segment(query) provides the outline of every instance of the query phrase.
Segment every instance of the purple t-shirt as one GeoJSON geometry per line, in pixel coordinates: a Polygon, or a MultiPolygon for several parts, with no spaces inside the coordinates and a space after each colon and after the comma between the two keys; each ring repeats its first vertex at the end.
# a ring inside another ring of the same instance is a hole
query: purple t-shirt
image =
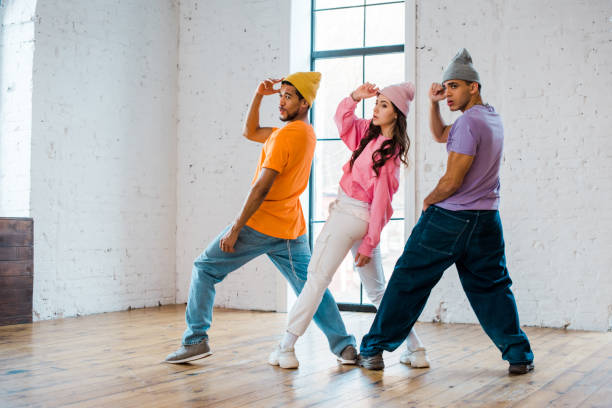
{"type": "Polygon", "coordinates": [[[499,192],[500,186],[499,173],[503,148],[503,125],[500,117],[491,105],[475,105],[466,111],[455,122],[450,130],[447,142],[447,151],[474,156],[473,162],[465,177],[461,186],[454,194],[435,205],[452,211],[467,210],[497,210],[499,205],[499,192]]]}

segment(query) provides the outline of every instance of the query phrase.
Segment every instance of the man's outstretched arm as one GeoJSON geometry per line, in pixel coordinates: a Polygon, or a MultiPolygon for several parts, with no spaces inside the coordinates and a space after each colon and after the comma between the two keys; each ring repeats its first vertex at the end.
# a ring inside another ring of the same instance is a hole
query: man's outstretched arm
{"type": "Polygon", "coordinates": [[[426,211],[429,206],[436,203],[444,200],[456,192],[462,184],[465,176],[469,170],[473,162],[474,156],[462,154],[451,151],[449,153],[446,172],[440,180],[435,188],[425,199],[423,203],[423,211],[426,211]]]}
{"type": "Polygon", "coordinates": [[[240,213],[227,233],[223,237],[220,242],[220,249],[225,252],[234,252],[234,246],[240,232],[246,223],[255,212],[260,207],[279,173],[277,171],[267,168],[263,168],[257,181],[253,184],[240,213]]]}

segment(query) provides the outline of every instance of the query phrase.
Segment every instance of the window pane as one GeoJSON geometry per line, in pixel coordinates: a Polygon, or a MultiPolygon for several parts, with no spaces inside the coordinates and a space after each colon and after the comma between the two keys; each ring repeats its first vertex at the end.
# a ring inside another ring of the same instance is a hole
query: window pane
{"type": "Polygon", "coordinates": [[[381,234],[381,240],[380,247],[384,273],[387,281],[389,280],[396,262],[403,252],[405,242],[404,235],[404,220],[392,220],[384,228],[381,234]]]}
{"type": "MultiPolygon", "coordinates": [[[[384,54],[368,56],[365,57],[365,75],[366,81],[374,83],[380,87],[381,89],[389,85],[405,81],[405,57],[404,53],[395,53],[393,54],[384,54]]],[[[375,98],[370,98],[364,101],[365,105],[365,118],[371,118],[375,102],[375,98]]]]}
{"type": "Polygon", "coordinates": [[[366,81],[372,82],[382,87],[392,84],[402,82],[405,80],[405,57],[404,53],[394,53],[390,54],[384,54],[365,56],[365,75],[366,81]]]}
{"type": "MultiPolygon", "coordinates": [[[[366,0],[366,4],[368,5],[375,4],[386,3],[390,3],[394,1],[395,0],[366,0]]],[[[404,3],[404,1],[401,1],[401,3],[404,3]]]]}
{"type": "Polygon", "coordinates": [[[339,7],[356,6],[364,4],[364,0],[315,0],[315,9],[334,8],[339,7]]]}
{"type": "MultiPolygon", "coordinates": [[[[314,126],[317,138],[338,138],[339,134],[334,119],[334,115],[340,101],[362,83],[363,73],[363,57],[349,57],[345,58],[319,59],[315,61],[315,70],[322,73],[321,82],[313,108],[314,120],[314,126]]],[[[361,117],[362,111],[361,103],[356,110],[357,116],[361,117]]]]}
{"type": "Polygon", "coordinates": [[[315,40],[314,49],[318,51],[351,48],[358,48],[363,46],[363,7],[355,8],[324,11],[315,12],[315,40]]]}
{"type": "Polygon", "coordinates": [[[366,46],[378,46],[396,44],[405,44],[404,27],[405,5],[402,3],[384,5],[370,6],[366,7],[366,46]]]}
{"type": "Polygon", "coordinates": [[[350,158],[351,152],[341,140],[335,140],[331,141],[318,141],[313,162],[314,167],[313,200],[312,200],[314,220],[326,220],[329,214],[328,210],[330,203],[336,199],[339,186],[339,182],[342,175],[342,167],[350,158]]]}

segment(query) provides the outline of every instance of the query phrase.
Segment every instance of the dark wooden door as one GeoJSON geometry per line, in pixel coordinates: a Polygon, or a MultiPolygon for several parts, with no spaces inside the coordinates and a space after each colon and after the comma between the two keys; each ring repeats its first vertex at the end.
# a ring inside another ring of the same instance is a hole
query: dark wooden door
{"type": "Polygon", "coordinates": [[[29,218],[0,218],[0,325],[5,325],[32,322],[33,263],[33,220],[29,218]]]}

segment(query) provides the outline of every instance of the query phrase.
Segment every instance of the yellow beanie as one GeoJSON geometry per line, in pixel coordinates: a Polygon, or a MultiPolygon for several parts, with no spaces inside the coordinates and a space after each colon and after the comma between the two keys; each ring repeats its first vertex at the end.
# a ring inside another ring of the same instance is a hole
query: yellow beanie
{"type": "Polygon", "coordinates": [[[321,73],[317,72],[295,72],[284,78],[283,80],[291,83],[300,93],[306,100],[311,107],[315,99],[321,77],[321,73]]]}

